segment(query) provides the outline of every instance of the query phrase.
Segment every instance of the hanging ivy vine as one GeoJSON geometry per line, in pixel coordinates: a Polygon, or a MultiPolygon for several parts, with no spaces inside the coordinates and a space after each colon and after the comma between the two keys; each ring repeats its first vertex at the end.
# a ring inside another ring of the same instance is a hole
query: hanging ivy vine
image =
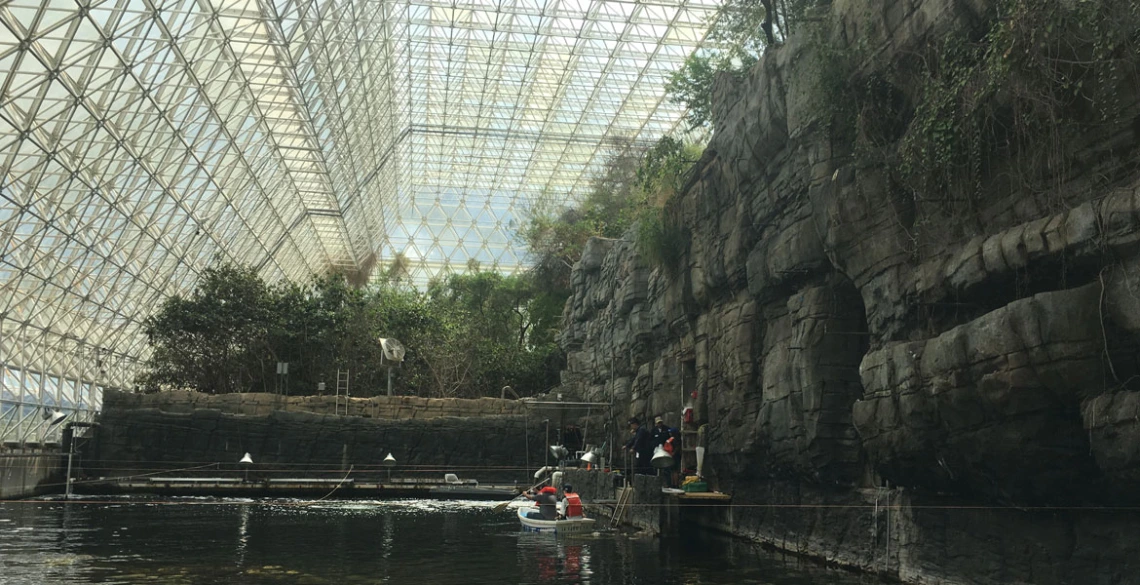
{"type": "Polygon", "coordinates": [[[892,178],[919,203],[933,204],[946,213],[979,212],[984,183],[998,172],[1008,173],[1012,186],[1034,194],[1054,194],[1071,176],[1073,138],[1098,125],[1121,125],[1127,109],[1122,96],[1134,96],[1140,85],[1140,1],[1136,0],[1003,0],[989,24],[981,30],[950,36],[941,42],[868,74],[858,74],[866,53],[859,45],[839,49],[829,45],[825,33],[817,37],[822,115],[831,122],[832,139],[853,145],[856,155],[873,156],[889,166],[892,178]]]}

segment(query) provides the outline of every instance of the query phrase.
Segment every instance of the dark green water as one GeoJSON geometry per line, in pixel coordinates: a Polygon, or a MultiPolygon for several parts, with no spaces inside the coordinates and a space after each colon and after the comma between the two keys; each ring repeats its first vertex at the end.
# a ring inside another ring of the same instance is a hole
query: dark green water
{"type": "Polygon", "coordinates": [[[0,585],[16,585],[112,583],[185,585],[224,584],[456,584],[594,584],[713,585],[742,583],[784,585],[874,583],[871,579],[772,554],[737,541],[709,536],[670,540],[603,534],[572,538],[520,532],[513,510],[494,512],[494,503],[413,501],[327,501],[323,502],[203,500],[147,501],[120,499],[92,503],[18,502],[0,504],[0,585]]]}

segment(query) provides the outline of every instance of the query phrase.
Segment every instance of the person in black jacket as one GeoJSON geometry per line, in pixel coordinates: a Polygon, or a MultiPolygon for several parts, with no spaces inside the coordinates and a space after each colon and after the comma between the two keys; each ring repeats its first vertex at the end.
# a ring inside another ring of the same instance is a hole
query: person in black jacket
{"type": "Polygon", "coordinates": [[[625,445],[626,449],[633,452],[635,459],[635,473],[646,475],[653,475],[653,469],[650,463],[655,445],[651,435],[640,423],[639,419],[633,417],[628,420],[631,431],[631,437],[625,445]]]}

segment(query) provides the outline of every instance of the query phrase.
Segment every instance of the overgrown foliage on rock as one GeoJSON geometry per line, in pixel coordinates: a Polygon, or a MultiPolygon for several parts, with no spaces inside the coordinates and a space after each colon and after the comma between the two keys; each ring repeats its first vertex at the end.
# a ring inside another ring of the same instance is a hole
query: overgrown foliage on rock
{"type": "Polygon", "coordinates": [[[674,267],[686,245],[686,234],[668,212],[694,163],[699,159],[703,147],[667,135],[648,149],[629,146],[608,161],[584,201],[574,207],[560,209],[540,203],[531,209],[529,220],[520,231],[520,240],[530,251],[535,264],[531,271],[534,281],[541,284],[548,300],[561,307],[570,292],[570,270],[581,256],[587,240],[593,237],[612,238],[634,237],[640,253],[656,266],[674,267]]]}

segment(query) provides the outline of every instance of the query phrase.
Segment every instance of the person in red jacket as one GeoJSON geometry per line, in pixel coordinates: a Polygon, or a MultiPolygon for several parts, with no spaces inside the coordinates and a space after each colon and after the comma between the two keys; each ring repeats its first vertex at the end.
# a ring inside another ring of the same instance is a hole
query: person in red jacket
{"type": "Polygon", "coordinates": [[[547,485],[537,492],[529,491],[524,494],[525,498],[535,501],[538,510],[528,512],[527,517],[534,519],[554,520],[557,519],[558,509],[559,503],[556,496],[556,489],[547,485]]]}
{"type": "Polygon", "coordinates": [[[566,484],[563,488],[563,495],[562,499],[559,503],[560,512],[562,517],[567,518],[574,518],[583,516],[583,508],[581,500],[578,494],[574,493],[571,484],[566,484]]]}

